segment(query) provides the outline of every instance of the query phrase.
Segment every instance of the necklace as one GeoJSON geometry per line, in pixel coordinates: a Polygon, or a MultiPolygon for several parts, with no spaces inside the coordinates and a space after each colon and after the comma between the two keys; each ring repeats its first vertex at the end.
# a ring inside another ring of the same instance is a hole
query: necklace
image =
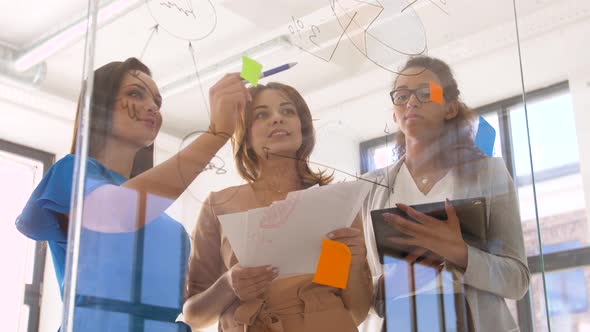
{"type": "Polygon", "coordinates": [[[428,192],[435,182],[441,179],[446,174],[447,170],[441,170],[433,172],[426,174],[428,175],[423,175],[415,177],[415,181],[417,186],[419,190],[423,192],[423,193],[428,192]]]}
{"type": "Polygon", "coordinates": [[[426,185],[429,181],[428,177],[424,176],[422,178],[421,176],[420,182],[423,184],[421,185],[426,185]]]}
{"type": "Polygon", "coordinates": [[[420,191],[424,193],[426,193],[429,191],[430,185],[430,181],[429,177],[425,176],[420,176],[419,179],[417,186],[420,191]]]}

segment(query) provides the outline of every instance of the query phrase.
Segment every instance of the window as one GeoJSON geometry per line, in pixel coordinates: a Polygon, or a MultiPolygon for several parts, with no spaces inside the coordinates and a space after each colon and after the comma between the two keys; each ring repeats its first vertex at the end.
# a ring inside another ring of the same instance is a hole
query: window
{"type": "MultiPolygon", "coordinates": [[[[546,280],[549,309],[550,316],[554,316],[566,314],[572,314],[585,312],[588,308],[587,289],[583,268],[577,268],[571,270],[550,272],[545,275],[546,280]]],[[[577,241],[572,241],[551,245],[543,245],[544,254],[548,254],[558,252],[579,248],[581,244],[577,241]]]]}
{"type": "Polygon", "coordinates": [[[2,206],[0,210],[0,260],[6,266],[11,268],[3,272],[0,287],[0,291],[3,295],[0,301],[0,309],[3,313],[3,329],[7,331],[30,332],[38,330],[42,279],[45,265],[45,246],[25,237],[16,230],[15,221],[33,190],[53,161],[53,155],[0,140],[0,195],[2,206]]]}
{"type": "MultiPolygon", "coordinates": [[[[533,164],[535,172],[542,173],[552,170],[558,170],[566,166],[579,164],[579,157],[573,108],[569,91],[565,89],[556,91],[542,97],[529,100],[527,105],[529,126],[532,145],[533,164]]],[[[511,136],[513,149],[516,179],[530,176],[530,162],[528,149],[524,107],[520,103],[507,108],[510,113],[511,136]]]]}
{"type": "Polygon", "coordinates": [[[361,173],[365,173],[377,169],[385,167],[391,164],[397,159],[394,152],[392,142],[395,142],[395,134],[385,136],[368,141],[360,143],[361,163],[361,173]]]}

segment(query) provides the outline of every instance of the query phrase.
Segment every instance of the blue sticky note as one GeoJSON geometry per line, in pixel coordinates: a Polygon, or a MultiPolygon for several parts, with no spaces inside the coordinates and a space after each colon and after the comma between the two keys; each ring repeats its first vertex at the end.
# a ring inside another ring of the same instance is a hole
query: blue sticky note
{"type": "Polygon", "coordinates": [[[494,128],[481,116],[479,118],[479,123],[477,133],[475,139],[475,145],[483,152],[488,156],[492,158],[493,152],[494,144],[496,136],[496,132],[494,128]]]}

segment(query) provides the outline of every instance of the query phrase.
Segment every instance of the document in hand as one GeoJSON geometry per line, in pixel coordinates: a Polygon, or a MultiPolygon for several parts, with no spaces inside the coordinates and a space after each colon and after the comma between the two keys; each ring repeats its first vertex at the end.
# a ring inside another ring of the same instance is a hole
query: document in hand
{"type": "Polygon", "coordinates": [[[281,277],[296,274],[314,274],[321,251],[322,241],[328,233],[339,228],[350,227],[372,185],[365,181],[355,181],[314,187],[299,191],[289,193],[285,200],[273,202],[270,206],[237,213],[219,216],[223,232],[227,237],[238,260],[242,266],[251,267],[265,265],[271,265],[279,268],[281,277]]]}

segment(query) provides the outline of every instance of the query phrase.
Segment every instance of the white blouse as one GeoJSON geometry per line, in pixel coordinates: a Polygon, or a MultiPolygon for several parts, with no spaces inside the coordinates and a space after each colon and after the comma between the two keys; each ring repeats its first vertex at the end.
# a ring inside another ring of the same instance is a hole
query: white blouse
{"type": "Polygon", "coordinates": [[[391,207],[394,207],[396,203],[400,203],[408,205],[414,205],[430,203],[443,201],[447,198],[451,200],[455,199],[454,194],[454,187],[453,182],[456,175],[452,170],[446,173],[443,178],[436,182],[429,192],[426,194],[422,193],[412,177],[405,163],[404,162],[401,166],[395,182],[393,192],[389,198],[389,203],[391,207]]]}

